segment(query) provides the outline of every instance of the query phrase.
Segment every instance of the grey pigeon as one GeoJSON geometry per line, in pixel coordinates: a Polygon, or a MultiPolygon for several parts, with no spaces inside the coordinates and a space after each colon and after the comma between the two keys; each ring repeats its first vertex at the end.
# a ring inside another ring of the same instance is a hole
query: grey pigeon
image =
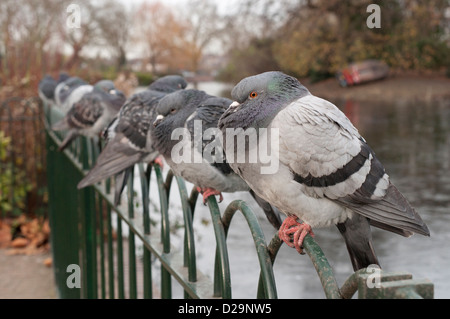
{"type": "MultiPolygon", "coordinates": [[[[173,171],[175,175],[180,176],[203,190],[205,199],[210,195],[217,195],[221,192],[227,192],[235,189],[243,191],[249,189],[248,185],[228,167],[221,165],[224,161],[217,161],[213,159],[209,162],[203,156],[202,151],[205,145],[195,145],[194,132],[194,121],[200,121],[204,130],[217,127],[217,121],[232,101],[213,97],[202,91],[192,89],[169,94],[161,100],[157,107],[157,119],[155,123],[155,127],[152,131],[152,137],[155,147],[163,156],[173,171]],[[176,154],[172,154],[173,147],[192,150],[190,158],[174,158],[176,154]],[[172,132],[178,128],[186,128],[190,135],[180,140],[172,137],[172,132]],[[195,157],[201,160],[195,161],[195,157]],[[186,143],[185,146],[179,143],[186,143]]],[[[203,132],[198,132],[201,138],[203,132]]]]}
{"type": "Polygon", "coordinates": [[[116,90],[113,82],[109,80],[101,80],[95,84],[92,92],[85,94],[78,102],[74,103],[63,119],[52,126],[52,130],[68,130],[68,133],[59,148],[60,151],[64,150],[77,136],[82,135],[89,137],[97,137],[116,115],[126,100],[125,95],[120,91],[116,90]]]}
{"type": "Polygon", "coordinates": [[[221,137],[221,132],[216,128],[219,119],[228,107],[232,101],[226,98],[211,96],[202,91],[196,90],[186,90],[172,93],[161,99],[156,109],[157,115],[155,122],[155,128],[151,130],[154,145],[171,168],[175,175],[180,176],[197,187],[198,191],[203,195],[203,202],[206,203],[207,198],[212,195],[219,195],[223,201],[222,192],[249,191],[263,210],[270,222],[278,229],[282,223],[277,211],[251,191],[247,183],[232,171],[224,156],[223,147],[217,136],[221,137]]]}
{"type": "Polygon", "coordinates": [[[54,101],[54,97],[55,89],[58,84],[58,83],[54,78],[49,75],[45,75],[39,83],[38,88],[38,92],[39,96],[43,102],[49,105],[53,105],[54,101]]]}
{"type": "Polygon", "coordinates": [[[55,89],[55,94],[54,96],[55,100],[55,104],[64,114],[69,110],[71,106],[81,98],[80,93],[86,93],[92,90],[94,88],[85,81],[78,77],[70,77],[64,81],[59,83],[55,89]],[[77,93],[71,97],[71,96],[75,92],[77,93]],[[82,89],[79,88],[82,87],[82,89]],[[77,97],[77,99],[74,98],[77,97]]]}
{"type": "MultiPolygon", "coordinates": [[[[224,140],[236,128],[248,129],[258,136],[257,148],[266,147],[263,134],[278,134],[278,153],[271,154],[278,164],[278,168],[274,174],[262,173],[264,166],[259,160],[254,163],[236,161],[230,164],[233,170],[241,176],[257,194],[287,215],[279,232],[280,238],[290,246],[302,252],[301,246],[304,238],[314,228],[336,225],[344,237],[354,270],[364,268],[371,264],[379,264],[372,243],[370,225],[408,237],[415,233],[429,236],[430,232],[420,216],[391,182],[381,163],[350,121],[335,105],[310,93],[297,79],[279,72],[268,72],[242,79],[232,90],[233,103],[219,121],[219,127],[225,135],[224,140]],[[290,242],[290,234],[294,234],[294,244],[290,242]]],[[[227,159],[235,155],[236,147],[224,142],[227,159]]],[[[275,144],[270,144],[271,150],[276,150],[275,144]]]]}
{"type": "Polygon", "coordinates": [[[57,86],[62,82],[63,82],[69,78],[69,74],[62,72],[59,75],[59,76],[58,80],[56,80],[51,76],[47,74],[42,79],[39,83],[38,88],[38,94],[42,101],[47,104],[51,106],[53,106],[55,102],[55,91],[57,86]]]}
{"type": "Polygon", "coordinates": [[[118,204],[128,175],[131,171],[134,164],[141,162],[150,162],[156,159],[158,152],[154,149],[149,130],[155,118],[155,114],[154,109],[160,99],[168,93],[186,88],[187,83],[183,77],[175,75],[170,75],[161,78],[152,83],[147,89],[131,96],[122,107],[118,115],[110,124],[105,133],[108,143],[97,159],[96,164],[84,178],[78,183],[78,188],[82,188],[117,174],[116,179],[115,203],[118,204]]]}

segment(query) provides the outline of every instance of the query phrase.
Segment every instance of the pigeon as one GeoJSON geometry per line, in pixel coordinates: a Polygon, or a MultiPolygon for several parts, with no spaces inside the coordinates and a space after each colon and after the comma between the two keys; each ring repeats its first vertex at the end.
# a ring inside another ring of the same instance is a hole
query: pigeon
{"type": "Polygon", "coordinates": [[[217,128],[218,120],[233,101],[226,98],[211,96],[202,91],[193,89],[171,93],[160,100],[156,109],[157,115],[154,126],[151,130],[152,138],[155,147],[163,157],[176,176],[180,176],[190,183],[194,184],[202,195],[204,205],[209,196],[219,195],[219,203],[223,200],[222,192],[250,191],[250,193],[263,210],[269,221],[278,229],[282,223],[278,212],[254,193],[243,179],[232,170],[226,160],[220,138],[222,134],[217,128]]]}
{"type": "Polygon", "coordinates": [[[106,146],[97,159],[96,163],[86,176],[79,182],[78,187],[79,189],[96,183],[116,174],[115,205],[120,204],[120,197],[126,182],[128,174],[131,172],[133,165],[139,162],[152,162],[157,158],[158,152],[154,149],[149,130],[155,118],[154,109],[160,99],[170,92],[183,89],[188,85],[183,77],[176,75],[169,75],[159,79],[154,82],[145,90],[131,96],[125,103],[120,110],[117,117],[112,121],[103,134],[107,140],[106,146]]]}
{"type": "MultiPolygon", "coordinates": [[[[343,237],[355,271],[373,264],[380,265],[372,243],[370,225],[407,237],[414,233],[430,236],[428,228],[419,215],[395,186],[391,182],[383,166],[367,143],[350,121],[334,104],[313,95],[295,78],[278,71],[273,71],[245,78],[232,89],[232,97],[234,101],[220,119],[218,125],[226,140],[234,130],[240,129],[239,134],[247,133],[257,135],[256,145],[245,145],[247,155],[254,151],[253,147],[267,147],[267,134],[278,135],[278,140],[270,146],[272,159],[278,163],[277,169],[269,173],[263,170],[265,166],[259,158],[253,163],[242,161],[230,163],[231,168],[243,178],[258,195],[287,215],[278,233],[281,240],[301,253],[303,240],[307,234],[314,236],[312,229],[336,225],[343,237]]],[[[230,142],[223,142],[227,159],[236,156],[236,147],[230,142]]]]}
{"type": "Polygon", "coordinates": [[[51,76],[47,74],[42,79],[39,83],[38,88],[38,94],[42,101],[48,105],[52,106],[55,102],[55,90],[58,84],[68,79],[69,76],[65,73],[61,71],[58,81],[56,80],[51,76]]]}
{"type": "Polygon", "coordinates": [[[42,79],[39,83],[38,88],[38,94],[42,101],[48,105],[52,105],[54,102],[54,92],[56,87],[58,83],[57,82],[54,78],[47,74],[42,79]]]}
{"type": "Polygon", "coordinates": [[[79,77],[70,77],[56,86],[54,97],[56,106],[64,113],[66,113],[74,103],[78,101],[85,93],[92,91],[93,87],[79,77]],[[71,95],[76,92],[77,94],[71,95]]]}
{"type": "Polygon", "coordinates": [[[62,120],[53,125],[52,129],[57,131],[64,130],[69,130],[68,134],[59,147],[60,151],[64,150],[77,136],[82,135],[89,137],[97,137],[116,115],[125,101],[125,95],[120,91],[115,89],[114,83],[109,80],[101,80],[95,84],[92,92],[85,94],[79,101],[74,104],[62,120]]]}

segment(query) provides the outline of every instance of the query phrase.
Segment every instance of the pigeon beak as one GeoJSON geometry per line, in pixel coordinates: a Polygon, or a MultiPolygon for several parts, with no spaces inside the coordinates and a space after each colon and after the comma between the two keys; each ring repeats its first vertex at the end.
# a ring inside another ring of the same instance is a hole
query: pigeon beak
{"type": "Polygon", "coordinates": [[[153,122],[153,126],[155,127],[161,123],[163,121],[164,117],[164,116],[160,114],[160,115],[157,116],[155,121],[153,122]]]}
{"type": "Polygon", "coordinates": [[[237,109],[241,104],[239,102],[235,101],[229,106],[229,109],[230,111],[233,110],[233,112],[237,110],[237,109]]]}

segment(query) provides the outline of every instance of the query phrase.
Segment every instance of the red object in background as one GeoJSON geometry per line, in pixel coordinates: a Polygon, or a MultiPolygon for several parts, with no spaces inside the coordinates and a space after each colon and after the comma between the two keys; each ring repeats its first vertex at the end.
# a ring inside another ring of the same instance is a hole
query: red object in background
{"type": "Polygon", "coordinates": [[[389,68],[385,62],[378,60],[365,60],[363,61],[350,64],[346,67],[337,72],[336,76],[341,86],[345,87],[368,82],[382,79],[386,77],[389,72],[389,68]]]}

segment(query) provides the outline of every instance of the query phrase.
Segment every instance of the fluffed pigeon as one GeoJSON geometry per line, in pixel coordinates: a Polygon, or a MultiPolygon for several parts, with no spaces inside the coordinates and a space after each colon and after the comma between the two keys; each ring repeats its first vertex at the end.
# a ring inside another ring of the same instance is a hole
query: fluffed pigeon
{"type": "Polygon", "coordinates": [[[88,84],[87,82],[78,77],[70,77],[56,86],[54,95],[55,101],[55,105],[64,113],[66,113],[74,103],[78,101],[85,93],[92,92],[93,86],[88,84]],[[73,95],[71,94],[76,93],[73,95]]]}
{"type": "MultiPolygon", "coordinates": [[[[265,134],[278,134],[277,144],[270,144],[272,159],[277,161],[278,169],[273,173],[261,173],[264,165],[259,159],[254,163],[236,161],[230,164],[233,170],[241,176],[258,195],[282,211],[287,217],[279,231],[279,236],[285,243],[301,252],[303,239],[309,233],[313,235],[312,229],[336,224],[345,240],[352,264],[355,270],[379,263],[372,244],[370,226],[371,225],[408,237],[415,233],[429,236],[430,232],[420,216],[391,182],[381,163],[350,121],[336,106],[329,102],[313,95],[295,78],[279,72],[268,72],[242,79],[231,91],[234,101],[219,121],[219,127],[227,140],[234,129],[242,128],[245,133],[249,129],[258,137],[257,148],[267,147],[268,138],[263,138],[265,134]],[[294,244],[290,240],[290,234],[294,234],[294,244]]],[[[227,159],[236,156],[232,143],[228,144],[224,142],[227,159]]],[[[244,150],[248,155],[251,145],[244,150]]]]}
{"type": "Polygon", "coordinates": [[[42,101],[47,104],[52,105],[53,105],[54,101],[54,97],[55,89],[58,84],[58,83],[53,77],[49,75],[45,75],[39,83],[38,88],[38,94],[42,101]]]}
{"type": "Polygon", "coordinates": [[[51,76],[47,74],[43,77],[39,83],[38,88],[38,94],[42,101],[47,104],[51,106],[53,106],[55,102],[55,91],[57,86],[62,82],[63,82],[69,78],[68,74],[64,72],[60,72],[58,80],[56,80],[51,76]]]}
{"type": "Polygon", "coordinates": [[[106,146],[97,159],[96,164],[84,178],[78,183],[78,188],[82,188],[117,174],[116,179],[115,204],[120,203],[120,195],[124,187],[128,175],[134,164],[141,162],[150,162],[156,159],[158,152],[154,149],[149,130],[155,118],[155,114],[154,109],[160,99],[170,92],[183,89],[188,85],[183,77],[176,75],[170,75],[161,78],[152,83],[147,89],[131,96],[122,107],[118,115],[110,124],[105,134],[108,141],[106,146]]]}
{"type": "Polygon", "coordinates": [[[63,119],[52,126],[52,129],[57,131],[62,130],[68,130],[68,134],[59,147],[60,151],[64,150],[78,135],[83,135],[89,137],[97,137],[116,115],[126,100],[125,95],[120,91],[115,89],[114,83],[109,80],[101,80],[95,84],[92,92],[85,94],[78,102],[74,103],[63,119]]]}
{"type": "Polygon", "coordinates": [[[220,201],[224,200],[221,192],[249,191],[263,210],[270,222],[278,229],[282,223],[278,213],[266,202],[261,199],[252,191],[245,181],[232,171],[224,156],[223,147],[220,140],[221,134],[217,127],[218,120],[228,107],[232,101],[226,98],[211,96],[202,91],[192,89],[192,90],[179,91],[168,95],[161,99],[156,109],[157,116],[154,124],[155,128],[151,130],[152,138],[155,147],[168,163],[175,175],[183,177],[187,181],[195,185],[197,189],[203,196],[204,205],[208,197],[212,195],[220,195],[220,201]]]}

